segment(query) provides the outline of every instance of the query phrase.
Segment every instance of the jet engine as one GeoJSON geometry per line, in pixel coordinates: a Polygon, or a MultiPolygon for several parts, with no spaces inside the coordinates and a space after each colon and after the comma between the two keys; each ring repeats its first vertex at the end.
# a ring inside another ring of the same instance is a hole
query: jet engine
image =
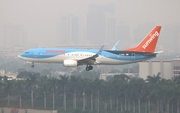
{"type": "Polygon", "coordinates": [[[75,60],[68,59],[63,61],[63,65],[66,67],[77,67],[78,65],[77,61],[75,60]]]}

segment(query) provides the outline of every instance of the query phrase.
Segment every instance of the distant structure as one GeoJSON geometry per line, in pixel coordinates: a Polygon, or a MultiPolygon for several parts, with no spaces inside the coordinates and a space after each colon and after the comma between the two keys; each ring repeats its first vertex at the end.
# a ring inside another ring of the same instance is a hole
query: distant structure
{"type": "Polygon", "coordinates": [[[13,46],[13,48],[8,49],[0,48],[0,56],[3,57],[16,57],[20,54],[24,52],[24,51],[27,49],[21,46],[13,46]]]}
{"type": "MultiPolygon", "coordinates": [[[[98,42],[105,43],[107,41],[106,36],[107,36],[106,33],[107,35],[106,29],[107,31],[106,27],[107,29],[106,22],[106,14],[108,13],[109,15],[113,15],[114,13],[114,4],[101,5],[99,4],[91,4],[90,3],[89,8],[87,16],[87,40],[88,40],[95,44],[100,43],[98,42]]],[[[112,27],[115,25],[113,25],[114,20],[112,18],[111,22],[112,20],[113,22],[109,23],[109,27],[111,25],[112,27]]],[[[111,28],[112,31],[113,29],[113,28],[111,28]]],[[[108,28],[110,29],[110,27],[108,28]]],[[[111,38],[113,38],[112,36],[111,38]]]]}
{"type": "Polygon", "coordinates": [[[176,58],[176,59],[171,60],[173,61],[148,61],[140,62],[139,65],[139,77],[145,79],[147,79],[147,76],[150,75],[150,76],[157,75],[159,72],[160,74],[160,76],[161,78],[170,79],[174,76],[176,76],[180,75],[180,58],[176,58]]]}
{"type": "Polygon", "coordinates": [[[138,75],[138,73],[104,73],[100,74],[100,79],[105,80],[107,80],[108,77],[113,77],[115,75],[119,75],[124,74],[130,77],[137,77],[138,75]]]}
{"type": "Polygon", "coordinates": [[[162,38],[159,39],[160,45],[163,45],[163,48],[169,51],[172,51],[174,53],[180,52],[180,45],[179,47],[180,43],[180,26],[174,25],[165,25],[167,26],[163,26],[162,33],[160,34],[162,38]]]}
{"type": "MultiPolygon", "coordinates": [[[[139,43],[147,34],[149,32],[150,32],[151,29],[155,26],[157,25],[153,24],[145,24],[143,25],[139,25],[134,28],[134,35],[133,42],[136,43],[135,45],[139,43]]],[[[162,25],[162,30],[164,28],[162,25]]],[[[161,31],[161,34],[160,35],[163,33],[161,31]]],[[[159,37],[163,38],[162,37],[162,36],[159,37]]]]}
{"type": "Polygon", "coordinates": [[[117,38],[117,31],[118,33],[117,28],[117,23],[115,18],[113,14],[109,13],[106,13],[105,18],[105,24],[106,22],[105,27],[105,37],[103,39],[104,42],[109,44],[113,44],[112,43],[114,44],[116,41],[120,40],[118,36],[117,38]]]}
{"type": "Polygon", "coordinates": [[[6,50],[15,48],[13,47],[18,45],[19,46],[26,47],[27,43],[27,34],[24,30],[24,29],[23,25],[13,25],[9,24],[11,25],[4,25],[3,28],[3,38],[2,43],[3,41],[2,47],[6,50]]]}
{"type": "Polygon", "coordinates": [[[5,77],[3,76],[9,77],[6,79],[11,80],[22,80],[18,78],[17,77],[18,74],[16,73],[5,73],[5,70],[0,70],[0,76],[5,77]]]}
{"type": "Polygon", "coordinates": [[[58,21],[57,36],[57,43],[63,44],[66,43],[71,43],[78,44],[79,42],[79,21],[78,17],[70,14],[61,14],[63,15],[59,15],[58,21]]]}
{"type": "Polygon", "coordinates": [[[0,55],[3,56],[7,56],[9,57],[14,56],[12,57],[16,56],[17,58],[17,55],[23,52],[24,52],[24,50],[28,48],[27,39],[27,34],[24,30],[24,29],[23,25],[17,25],[7,24],[9,25],[4,25],[3,28],[3,36],[0,47],[0,55]]]}
{"type": "MultiPolygon", "coordinates": [[[[114,40],[115,41],[111,43],[113,43],[118,40],[120,40],[120,42],[119,46],[120,50],[126,49],[135,45],[132,45],[132,41],[130,35],[130,26],[123,23],[119,24],[121,25],[116,26],[116,35],[114,40]]],[[[112,37],[109,37],[109,41],[112,40],[112,37]]],[[[142,39],[141,37],[141,40],[145,37],[145,35],[142,39]]]]}

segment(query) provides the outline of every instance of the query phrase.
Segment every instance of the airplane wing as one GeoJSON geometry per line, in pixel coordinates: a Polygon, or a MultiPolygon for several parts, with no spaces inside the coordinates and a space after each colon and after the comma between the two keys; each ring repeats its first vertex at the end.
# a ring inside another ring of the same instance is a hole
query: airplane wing
{"type": "Polygon", "coordinates": [[[116,43],[111,50],[117,50],[117,46],[118,46],[120,41],[117,41],[116,43]]]}
{"type": "Polygon", "coordinates": [[[100,54],[101,56],[102,50],[103,52],[104,45],[103,45],[96,54],[90,57],[78,60],[77,63],[78,61],[79,65],[87,64],[91,65],[89,64],[95,64],[96,59],[100,54]]]}

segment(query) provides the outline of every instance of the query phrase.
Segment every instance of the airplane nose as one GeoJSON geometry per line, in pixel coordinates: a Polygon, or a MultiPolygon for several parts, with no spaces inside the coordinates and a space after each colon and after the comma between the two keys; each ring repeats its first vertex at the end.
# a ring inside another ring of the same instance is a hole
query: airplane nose
{"type": "Polygon", "coordinates": [[[18,55],[18,58],[22,59],[22,56],[20,55],[18,55]]]}

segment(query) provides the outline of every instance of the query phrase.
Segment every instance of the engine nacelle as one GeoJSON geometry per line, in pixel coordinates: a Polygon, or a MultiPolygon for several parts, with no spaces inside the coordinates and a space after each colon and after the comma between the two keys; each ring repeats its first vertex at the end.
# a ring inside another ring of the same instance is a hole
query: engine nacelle
{"type": "Polygon", "coordinates": [[[66,67],[77,67],[78,65],[77,61],[75,60],[68,59],[63,61],[63,65],[66,67]]]}

